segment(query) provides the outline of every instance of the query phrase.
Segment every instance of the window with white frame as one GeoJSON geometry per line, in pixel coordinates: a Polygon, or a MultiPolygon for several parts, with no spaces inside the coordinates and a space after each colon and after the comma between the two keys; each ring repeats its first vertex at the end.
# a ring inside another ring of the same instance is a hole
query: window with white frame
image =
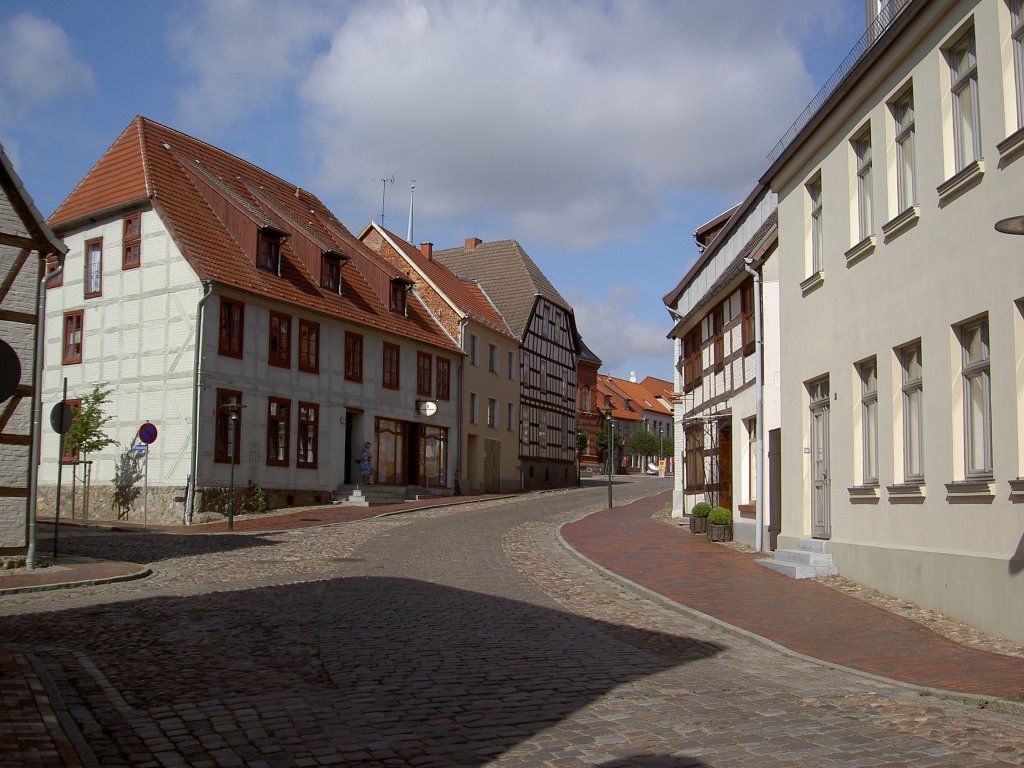
{"type": "Polygon", "coordinates": [[[469,345],[469,361],[473,366],[478,365],[479,355],[479,337],[475,334],[470,334],[469,345]]]}
{"type": "Polygon", "coordinates": [[[469,422],[474,424],[478,422],[478,394],[471,392],[469,398],[469,422]]]}
{"type": "Polygon", "coordinates": [[[862,464],[861,481],[863,485],[876,485],[878,481],[878,403],[877,380],[877,363],[874,357],[857,365],[861,386],[861,420],[862,464]]]}
{"type": "Polygon", "coordinates": [[[499,373],[499,353],[498,346],[494,344],[489,344],[488,347],[489,347],[488,351],[489,355],[488,360],[488,370],[492,373],[499,373]]]}
{"type": "Polygon", "coordinates": [[[497,423],[498,403],[497,399],[493,398],[488,398],[487,417],[487,426],[492,427],[496,427],[497,423]]]}
{"type": "Polygon", "coordinates": [[[923,380],[921,346],[920,341],[900,349],[900,359],[902,375],[903,427],[904,459],[904,482],[923,482],[924,477],[923,456],[923,380]]]}
{"type": "Polygon", "coordinates": [[[757,424],[756,417],[746,420],[747,434],[747,497],[750,503],[755,503],[757,496],[757,424]]]}
{"type": "Polygon", "coordinates": [[[814,274],[822,271],[823,255],[823,235],[822,216],[823,212],[821,179],[819,175],[806,186],[810,208],[810,235],[811,239],[810,246],[811,258],[810,273],[814,274]]]}
{"type": "Polygon", "coordinates": [[[507,375],[509,379],[514,379],[514,355],[513,351],[507,351],[507,375]]]}
{"type": "Polygon", "coordinates": [[[891,108],[895,126],[897,200],[898,214],[916,205],[916,186],[914,101],[912,87],[908,89],[892,103],[891,108]]]}
{"type": "Polygon", "coordinates": [[[857,186],[858,220],[859,242],[872,235],[873,228],[872,207],[873,203],[872,182],[872,149],[870,129],[870,124],[852,141],[856,160],[857,186]]]}
{"type": "Polygon", "coordinates": [[[514,412],[514,403],[507,403],[507,428],[510,432],[515,429],[514,412]]]}
{"type": "Polygon", "coordinates": [[[973,28],[965,34],[946,51],[951,73],[951,89],[953,109],[954,151],[956,166],[955,170],[959,171],[981,158],[980,111],[978,97],[978,76],[974,34],[973,28]]]}
{"type": "Polygon", "coordinates": [[[1009,0],[1009,6],[1011,18],[1012,40],[1016,84],[1017,110],[1017,129],[1024,128],[1024,0],[1009,0]]]}
{"type": "Polygon", "coordinates": [[[967,479],[992,477],[991,409],[989,336],[987,319],[983,318],[961,326],[959,334],[962,348],[964,412],[965,475],[967,479]]]}

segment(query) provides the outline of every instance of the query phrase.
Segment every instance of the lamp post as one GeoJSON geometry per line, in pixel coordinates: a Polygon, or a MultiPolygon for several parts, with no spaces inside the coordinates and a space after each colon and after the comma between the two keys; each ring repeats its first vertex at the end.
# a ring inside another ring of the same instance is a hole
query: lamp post
{"type": "Polygon", "coordinates": [[[229,490],[230,494],[228,512],[228,522],[227,527],[229,531],[233,531],[233,520],[235,509],[234,476],[234,471],[236,458],[235,453],[235,438],[239,413],[239,406],[236,402],[232,402],[228,405],[229,413],[228,453],[230,465],[230,473],[229,490]]]}
{"type": "Polygon", "coordinates": [[[608,445],[607,456],[608,480],[608,508],[611,509],[613,505],[612,488],[612,476],[614,455],[613,446],[613,420],[610,412],[606,412],[607,434],[607,441],[608,445]]]}

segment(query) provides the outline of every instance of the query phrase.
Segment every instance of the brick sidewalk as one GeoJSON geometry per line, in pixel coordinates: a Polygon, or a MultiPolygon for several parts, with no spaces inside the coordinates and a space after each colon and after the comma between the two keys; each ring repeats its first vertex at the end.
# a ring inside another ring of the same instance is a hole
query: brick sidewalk
{"type": "Polygon", "coordinates": [[[1024,695],[1024,659],[984,652],[952,642],[922,625],[847,596],[812,580],[794,580],[755,564],[760,554],[739,552],[691,534],[688,530],[651,519],[671,498],[669,491],[615,509],[599,511],[561,528],[564,541],[594,563],[671,600],[772,641],[801,654],[887,678],[935,689],[982,695],[1017,697],[1024,695]]]}

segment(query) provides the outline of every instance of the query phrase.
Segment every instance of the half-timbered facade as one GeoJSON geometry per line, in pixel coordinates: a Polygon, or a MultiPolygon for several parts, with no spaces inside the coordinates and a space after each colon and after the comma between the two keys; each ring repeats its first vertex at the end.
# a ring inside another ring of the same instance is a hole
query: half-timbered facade
{"type": "Polygon", "coordinates": [[[518,470],[519,446],[519,343],[492,301],[478,282],[460,278],[434,257],[432,243],[423,243],[419,249],[372,221],[360,235],[360,239],[404,274],[412,283],[416,294],[449,335],[460,345],[463,354],[452,358],[453,386],[450,391],[431,391],[429,365],[418,378],[417,395],[423,398],[435,397],[439,406],[457,407],[460,416],[457,429],[460,436],[453,444],[458,446],[456,488],[461,491],[475,493],[494,493],[520,490],[522,480],[518,470]]]}
{"type": "MultiPolygon", "coordinates": [[[[67,376],[70,396],[82,397],[98,382],[112,385],[109,433],[121,445],[91,457],[97,488],[109,487],[119,451],[132,444],[143,421],[153,422],[160,434],[149,450],[149,518],[186,520],[205,509],[223,511],[226,488],[260,485],[272,506],[326,502],[359,479],[358,457],[365,442],[371,445],[377,484],[452,492],[453,473],[447,445],[458,418],[451,407],[429,417],[417,410],[417,376],[426,361],[446,374],[440,386],[451,387],[453,371],[436,363],[456,358],[461,351],[412,292],[410,280],[359,242],[315,196],[241,159],[141,116],[136,118],[49,220],[69,248],[62,285],[49,289],[45,398],[58,399],[59,381],[67,376]]],[[[52,490],[57,470],[52,450],[45,449],[41,474],[52,490]]],[[[113,514],[103,502],[92,504],[96,514],[113,514]]]]}
{"type": "Polygon", "coordinates": [[[0,147],[0,328],[0,564],[18,565],[24,562],[29,544],[29,507],[33,493],[34,464],[31,456],[33,443],[38,437],[33,426],[33,407],[39,386],[35,380],[38,304],[46,259],[63,255],[65,248],[43,221],[31,198],[24,188],[4,150],[0,147]]]}
{"type": "Polygon", "coordinates": [[[698,229],[694,236],[701,253],[680,284],[663,299],[677,321],[669,336],[674,342],[676,358],[675,385],[676,456],[682,471],[676,471],[672,514],[679,518],[701,500],[733,511],[735,538],[754,544],[757,487],[757,431],[778,429],[777,389],[779,374],[776,343],[769,344],[762,355],[767,385],[761,392],[769,406],[763,414],[764,426],[757,424],[755,301],[761,304],[762,330],[775,340],[778,323],[777,284],[769,258],[777,246],[776,196],[760,186],[742,204],[698,229]],[[746,267],[757,271],[762,291],[755,291],[755,280],[746,267]]]}
{"type": "Polygon", "coordinates": [[[519,457],[523,488],[563,487],[576,483],[576,412],[577,362],[580,342],[572,309],[515,240],[484,243],[477,238],[468,238],[463,248],[435,251],[434,256],[458,275],[478,281],[494,302],[519,342],[520,397],[519,430],[519,457]]]}

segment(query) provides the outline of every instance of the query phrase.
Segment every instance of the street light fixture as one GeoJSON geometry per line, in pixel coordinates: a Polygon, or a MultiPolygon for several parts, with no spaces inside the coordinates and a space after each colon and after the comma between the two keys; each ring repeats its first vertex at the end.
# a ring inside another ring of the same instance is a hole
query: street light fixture
{"type": "Polygon", "coordinates": [[[614,456],[613,447],[613,420],[610,412],[606,412],[606,417],[608,444],[607,454],[608,482],[608,509],[613,508],[612,485],[613,460],[614,456]]]}

